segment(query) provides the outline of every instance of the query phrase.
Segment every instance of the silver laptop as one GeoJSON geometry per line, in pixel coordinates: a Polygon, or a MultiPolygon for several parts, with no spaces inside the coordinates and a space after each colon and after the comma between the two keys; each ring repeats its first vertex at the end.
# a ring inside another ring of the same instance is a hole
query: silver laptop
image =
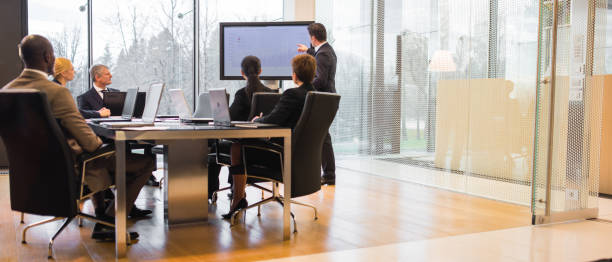
{"type": "Polygon", "coordinates": [[[168,91],[170,95],[171,100],[176,112],[178,113],[181,122],[190,123],[208,123],[213,121],[213,117],[206,117],[198,118],[192,117],[192,112],[189,106],[185,97],[182,89],[170,89],[168,91]]]}
{"type": "Polygon", "coordinates": [[[246,121],[231,121],[229,112],[229,108],[225,89],[209,89],[210,103],[211,109],[213,116],[214,125],[219,126],[231,126],[251,128],[266,127],[273,127],[278,125],[274,124],[262,123],[246,121]]]}
{"type": "Polygon", "coordinates": [[[130,127],[153,126],[154,124],[156,115],[158,110],[162,92],[164,87],[164,83],[156,83],[152,84],[147,95],[144,111],[141,119],[132,119],[132,121],[127,122],[102,122],[101,124],[105,126],[113,128],[130,127]]]}
{"type": "Polygon", "coordinates": [[[138,88],[131,88],[127,90],[124,102],[124,104],[121,116],[113,116],[106,118],[94,118],[88,119],[94,123],[103,122],[114,122],[131,121],[132,117],[134,113],[138,91],[138,88]]]}

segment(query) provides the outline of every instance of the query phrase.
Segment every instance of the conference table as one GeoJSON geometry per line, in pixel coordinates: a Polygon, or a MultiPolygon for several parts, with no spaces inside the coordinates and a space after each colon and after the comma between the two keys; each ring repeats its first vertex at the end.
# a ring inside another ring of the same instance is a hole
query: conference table
{"type": "MultiPolygon", "coordinates": [[[[284,138],[283,178],[285,199],[291,199],[291,129],[278,127],[255,128],[214,126],[206,124],[185,124],[176,120],[172,121],[155,122],[155,126],[112,129],[100,124],[88,123],[94,132],[99,136],[114,140],[116,153],[116,169],[115,180],[116,184],[115,211],[115,242],[116,258],[122,258],[126,256],[129,237],[127,233],[126,188],[125,162],[126,158],[126,141],[155,141],[152,143],[164,145],[164,176],[166,180],[167,222],[170,226],[206,222],[208,214],[208,172],[207,167],[208,139],[235,138],[256,138],[275,137],[284,138]]],[[[291,236],[290,226],[290,202],[286,201],[283,206],[282,233],[283,240],[289,240],[291,236]]]]}

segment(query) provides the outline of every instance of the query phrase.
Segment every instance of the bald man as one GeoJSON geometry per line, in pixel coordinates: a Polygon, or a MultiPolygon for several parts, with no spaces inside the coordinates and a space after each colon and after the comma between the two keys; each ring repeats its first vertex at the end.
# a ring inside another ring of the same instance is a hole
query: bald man
{"type": "MultiPolygon", "coordinates": [[[[102,145],[102,141],[87,124],[79,112],[73,99],[68,89],[47,79],[53,72],[55,57],[51,43],[46,38],[39,35],[29,35],[24,37],[19,45],[19,54],[25,66],[22,74],[1,89],[35,89],[46,94],[52,114],[67,132],[66,136],[70,139],[74,138],[78,144],[71,148],[76,155],[84,151],[94,152],[102,145]]],[[[153,159],[147,157],[128,154],[126,163],[127,181],[127,200],[126,207],[132,217],[152,213],[148,210],[141,210],[134,207],[134,202],[143,186],[153,170],[153,159]]],[[[110,157],[97,159],[88,166],[84,181],[93,192],[102,191],[112,184],[114,179],[111,174],[115,166],[114,156],[110,157]]],[[[114,203],[106,207],[102,195],[97,194],[93,202],[96,212],[96,216],[100,219],[113,222],[114,210],[114,203]]],[[[100,224],[96,224],[92,238],[102,239],[115,236],[113,231],[103,229],[100,224]]],[[[131,235],[137,237],[136,233],[131,235]]]]}

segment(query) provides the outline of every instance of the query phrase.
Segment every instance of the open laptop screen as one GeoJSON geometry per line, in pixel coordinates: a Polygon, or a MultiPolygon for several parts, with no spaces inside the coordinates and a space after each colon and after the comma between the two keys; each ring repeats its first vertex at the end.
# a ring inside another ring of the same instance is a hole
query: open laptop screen
{"type": "Polygon", "coordinates": [[[214,122],[215,125],[229,125],[231,121],[229,113],[229,110],[226,93],[225,89],[210,89],[209,92],[210,100],[210,104],[214,122]]]}
{"type": "Polygon", "coordinates": [[[122,118],[125,119],[131,119],[134,113],[134,109],[135,107],[138,90],[137,88],[129,88],[126,93],[125,100],[122,113],[122,118]]]}
{"type": "Polygon", "coordinates": [[[112,116],[120,116],[122,113],[124,102],[126,96],[126,92],[120,92],[116,91],[114,92],[105,92],[103,96],[103,102],[104,106],[110,110],[112,116]]]}
{"type": "Polygon", "coordinates": [[[170,95],[171,100],[175,110],[181,120],[182,119],[190,118],[192,117],[192,113],[187,102],[182,89],[170,89],[168,91],[170,95]]]}
{"type": "Polygon", "coordinates": [[[147,97],[144,111],[141,119],[145,122],[154,122],[158,109],[164,85],[163,83],[155,83],[157,84],[152,84],[149,90],[147,97]]]}

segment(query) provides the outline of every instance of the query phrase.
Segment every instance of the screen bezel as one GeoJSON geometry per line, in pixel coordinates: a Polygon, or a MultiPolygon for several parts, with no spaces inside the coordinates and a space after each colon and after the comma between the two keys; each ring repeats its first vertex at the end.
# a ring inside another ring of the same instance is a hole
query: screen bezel
{"type": "MultiPolygon", "coordinates": [[[[220,38],[220,75],[220,80],[245,80],[240,76],[226,76],[224,73],[224,33],[225,27],[252,27],[275,26],[283,26],[292,25],[307,26],[315,22],[313,21],[293,21],[291,22],[222,22],[219,24],[220,38]]],[[[260,80],[291,80],[291,76],[260,76],[260,80]]],[[[311,43],[302,43],[309,46],[311,43]]]]}

